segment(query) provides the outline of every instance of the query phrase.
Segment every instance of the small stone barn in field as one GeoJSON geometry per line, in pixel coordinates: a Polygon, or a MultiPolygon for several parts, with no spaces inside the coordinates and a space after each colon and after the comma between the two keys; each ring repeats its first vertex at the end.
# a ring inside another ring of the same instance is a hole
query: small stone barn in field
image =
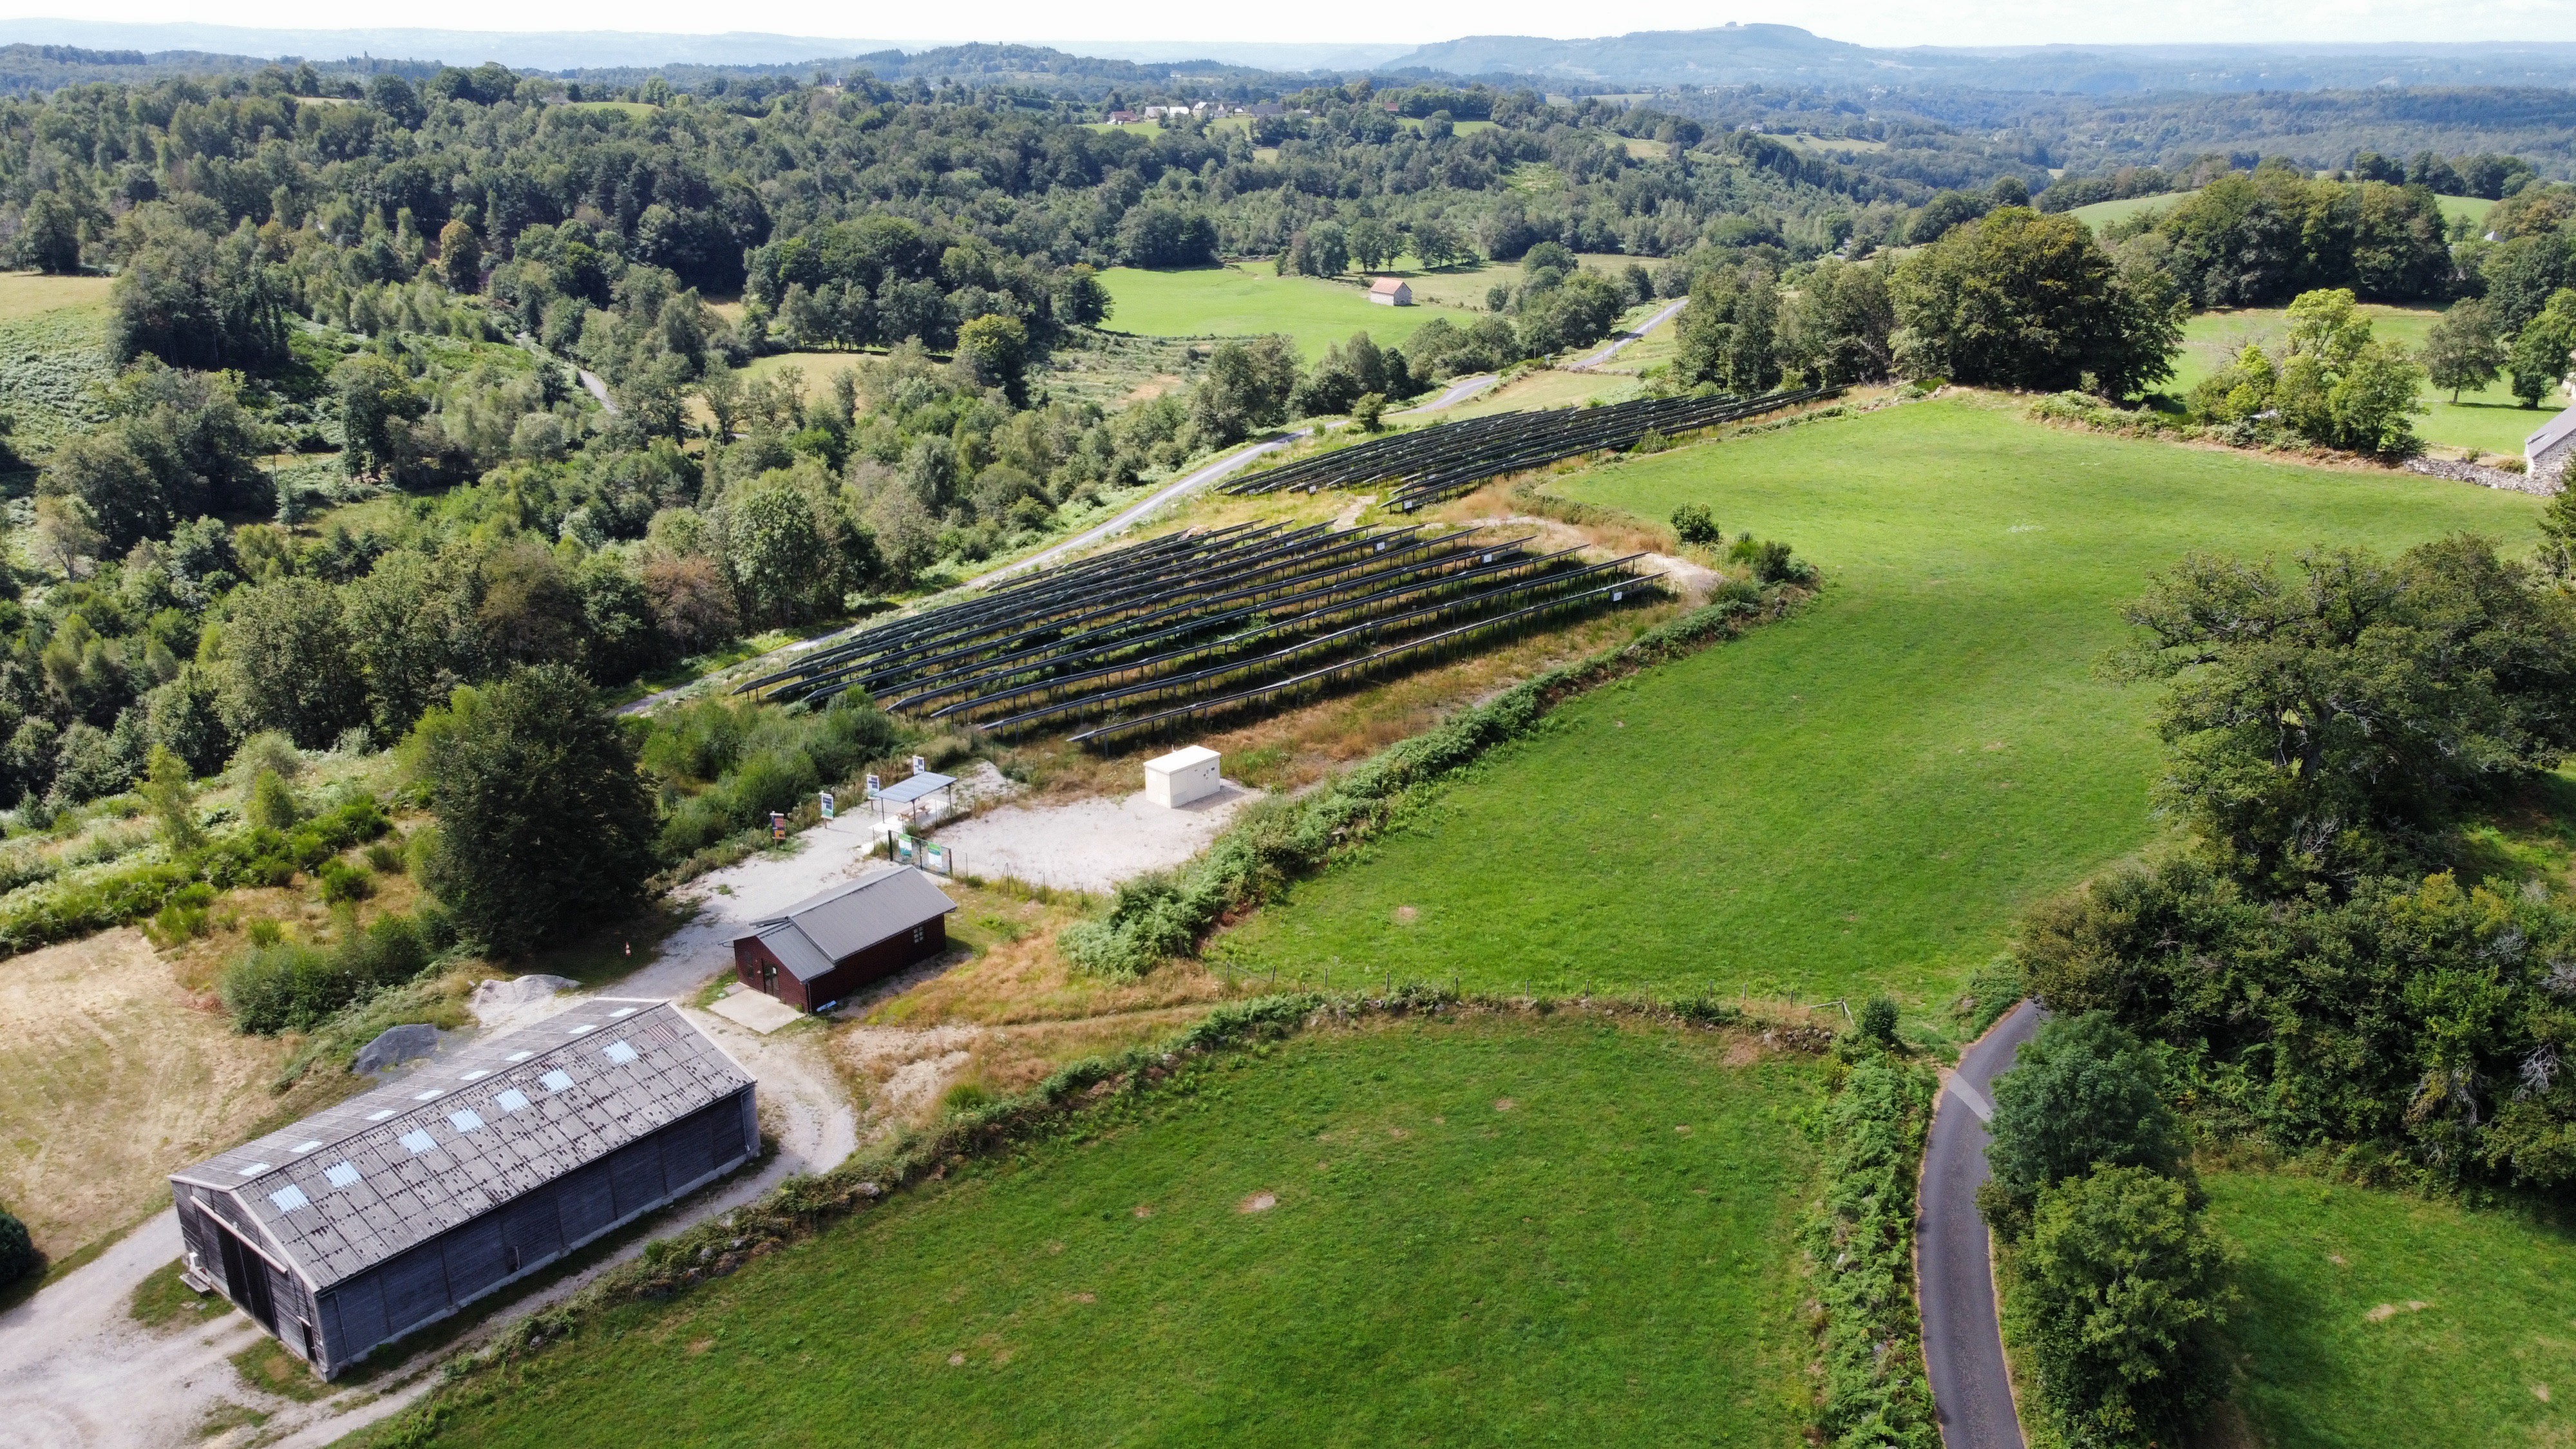
{"type": "Polygon", "coordinates": [[[1414,299],[1408,283],[1399,278],[1379,277],[1371,285],[1368,295],[1369,301],[1375,304],[1393,306],[1412,306],[1414,299]]]}
{"type": "Polygon", "coordinates": [[[902,867],[836,886],[791,906],[778,917],[754,922],[751,933],[734,941],[738,978],[746,985],[808,1012],[841,1000],[856,990],[945,951],[945,916],[958,907],[916,867],[902,867]]]}
{"type": "Polygon", "coordinates": [[[425,1325],[739,1166],[757,1150],[754,1079],[664,1001],[592,999],[545,1021],[477,1043],[420,1071],[172,1176],[189,1277],[230,1299],[329,1379],[379,1345],[425,1325]]]}

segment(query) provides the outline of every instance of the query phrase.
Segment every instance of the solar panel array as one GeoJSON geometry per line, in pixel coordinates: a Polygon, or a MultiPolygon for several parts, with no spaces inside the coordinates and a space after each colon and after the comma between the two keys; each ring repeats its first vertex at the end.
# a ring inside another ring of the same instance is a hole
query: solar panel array
{"type": "Polygon", "coordinates": [[[1387,505],[1405,511],[1468,492],[1492,479],[1596,451],[1626,449],[1654,434],[1672,436],[1838,395],[1838,387],[1779,391],[1755,397],[1644,399],[1598,407],[1503,413],[1386,436],[1237,477],[1224,485],[1227,492],[1249,495],[1326,488],[1342,490],[1391,485],[1387,505]]]}
{"type": "Polygon", "coordinates": [[[1500,634],[1647,597],[1658,590],[1657,576],[1637,573],[1636,557],[1588,563],[1571,550],[1531,552],[1526,537],[1491,540],[1471,531],[1419,527],[1337,529],[1321,524],[1244,526],[1154,539],[872,628],[740,687],[776,699],[815,702],[855,689],[895,712],[1005,735],[1060,730],[1077,743],[1104,744],[1223,714],[1264,707],[1485,644],[1500,634]]]}
{"type": "Polygon", "coordinates": [[[478,1045],[468,1052],[174,1176],[180,1181],[227,1191],[318,1288],[342,1282],[736,1092],[752,1080],[666,1002],[593,1000],[548,1020],[478,1045]]]}

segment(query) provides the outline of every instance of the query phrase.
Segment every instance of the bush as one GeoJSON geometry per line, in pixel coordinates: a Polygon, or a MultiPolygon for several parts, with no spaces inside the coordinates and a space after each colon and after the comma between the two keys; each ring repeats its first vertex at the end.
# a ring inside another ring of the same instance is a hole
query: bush
{"type": "Polygon", "coordinates": [[[371,896],[375,892],[373,882],[364,870],[333,859],[324,863],[316,873],[322,899],[329,904],[353,903],[371,896]]]}
{"type": "Polygon", "coordinates": [[[870,760],[893,752],[904,736],[898,725],[861,695],[839,695],[826,710],[791,713],[714,700],[674,712],[651,727],[639,752],[645,767],[676,789],[693,780],[712,779],[714,784],[681,800],[664,819],[656,847],[665,862],[681,860],[737,832],[764,823],[770,812],[791,810],[824,785],[846,781],[870,760]]]}
{"type": "Polygon", "coordinates": [[[1678,541],[1685,545],[1715,546],[1723,542],[1723,534],[1715,522],[1711,511],[1705,504],[1683,504],[1673,512],[1671,522],[1678,541]]]}
{"type": "Polygon", "coordinates": [[[300,808],[280,774],[271,769],[261,769],[254,778],[247,801],[245,817],[252,825],[278,831],[290,829],[300,817],[300,808]]]}
{"type": "Polygon", "coordinates": [[[0,1209],[0,1285],[12,1283],[34,1271],[39,1265],[39,1257],[32,1243],[31,1236],[22,1221],[5,1209],[0,1209]]]}
{"type": "Polygon", "coordinates": [[[1857,1032],[1863,1041],[1886,1047],[1896,1046],[1899,1009],[1897,1003],[1888,995],[1878,994],[1871,997],[1864,1003],[1856,1018],[1857,1032]]]}
{"type": "Polygon", "coordinates": [[[2111,1167],[2066,1180],[2040,1195],[2027,1243],[2015,1258],[2006,1308],[2016,1339],[2030,1347],[2042,1410],[2071,1444],[2125,1448],[2191,1442],[2203,1419],[2228,1393],[2231,1370],[2219,1333],[2234,1302],[2234,1249],[2193,1211],[2185,1185],[2143,1168],[2111,1167]]]}
{"type": "Polygon", "coordinates": [[[444,913],[431,905],[416,918],[391,914],[360,930],[353,917],[343,914],[338,940],[328,949],[281,940],[255,945],[224,968],[217,991],[240,1032],[265,1035],[286,1031],[310,1031],[336,1011],[381,990],[402,985],[421,974],[438,951],[453,943],[453,932],[444,913]]]}
{"type": "Polygon", "coordinates": [[[404,872],[407,864],[404,851],[392,842],[380,841],[369,845],[364,853],[364,857],[369,867],[378,873],[390,875],[404,872]]]}

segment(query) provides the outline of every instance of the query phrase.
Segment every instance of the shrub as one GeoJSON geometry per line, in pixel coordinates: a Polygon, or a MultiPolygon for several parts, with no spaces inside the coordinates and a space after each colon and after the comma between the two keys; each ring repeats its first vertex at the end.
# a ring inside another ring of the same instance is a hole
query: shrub
{"type": "Polygon", "coordinates": [[[406,869],[405,853],[400,847],[389,841],[379,841],[369,845],[364,853],[364,857],[369,867],[380,874],[394,874],[402,872],[406,869]]]}
{"type": "Polygon", "coordinates": [[[336,860],[324,862],[317,873],[322,899],[327,903],[335,904],[350,903],[370,897],[374,892],[373,882],[364,870],[336,860]]]}
{"type": "Polygon", "coordinates": [[[2228,1392],[2231,1370],[2219,1334],[2236,1297],[2230,1281],[2236,1252],[2192,1210],[2186,1185],[2140,1167],[2109,1167],[2064,1181],[2040,1195],[2026,1244],[2016,1256],[2006,1308],[2018,1341],[2030,1346],[2043,1411],[2071,1444],[2142,1448],[2192,1442],[2202,1419],[2228,1392]]]}
{"type": "Polygon", "coordinates": [[[1884,993],[1870,997],[1863,1005],[1856,1017],[1857,1031],[1862,1040],[1885,1047],[1896,1046],[1899,1011],[1897,1003],[1884,993]]]}
{"type": "Polygon", "coordinates": [[[453,943],[453,932],[444,913],[429,906],[417,918],[391,914],[360,930],[352,916],[342,915],[338,940],[328,948],[278,940],[254,945],[225,968],[217,990],[240,1032],[269,1035],[288,1030],[310,1031],[333,1013],[380,990],[405,984],[427,968],[437,951],[453,943]]]}
{"type": "Polygon", "coordinates": [[[295,824],[302,812],[282,777],[276,770],[263,768],[254,776],[244,816],[252,825],[278,831],[287,830],[295,824]]]}
{"type": "Polygon", "coordinates": [[[40,1261],[30,1235],[23,1222],[5,1209],[0,1209],[0,1285],[12,1283],[36,1270],[40,1261]]]}
{"type": "Polygon", "coordinates": [[[1704,504],[1691,503],[1682,505],[1674,511],[1671,520],[1677,540],[1684,545],[1714,546],[1723,542],[1723,534],[1714,520],[1711,510],[1704,504]]]}

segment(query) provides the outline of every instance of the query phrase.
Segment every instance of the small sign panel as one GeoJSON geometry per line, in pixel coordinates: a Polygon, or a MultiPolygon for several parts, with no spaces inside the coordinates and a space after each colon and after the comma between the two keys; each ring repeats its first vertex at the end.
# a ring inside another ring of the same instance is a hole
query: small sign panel
{"type": "Polygon", "coordinates": [[[781,812],[771,812],[770,821],[772,838],[774,842],[784,841],[787,837],[786,817],[781,812]]]}
{"type": "Polygon", "coordinates": [[[835,819],[835,798],[832,792],[827,790],[819,793],[820,818],[827,822],[835,819]]]}
{"type": "Polygon", "coordinates": [[[913,773],[918,774],[927,772],[926,760],[922,756],[916,755],[909,758],[913,773]]]}
{"type": "Polygon", "coordinates": [[[881,793],[881,781],[878,775],[872,773],[865,776],[865,791],[867,798],[874,799],[881,793]]]}

